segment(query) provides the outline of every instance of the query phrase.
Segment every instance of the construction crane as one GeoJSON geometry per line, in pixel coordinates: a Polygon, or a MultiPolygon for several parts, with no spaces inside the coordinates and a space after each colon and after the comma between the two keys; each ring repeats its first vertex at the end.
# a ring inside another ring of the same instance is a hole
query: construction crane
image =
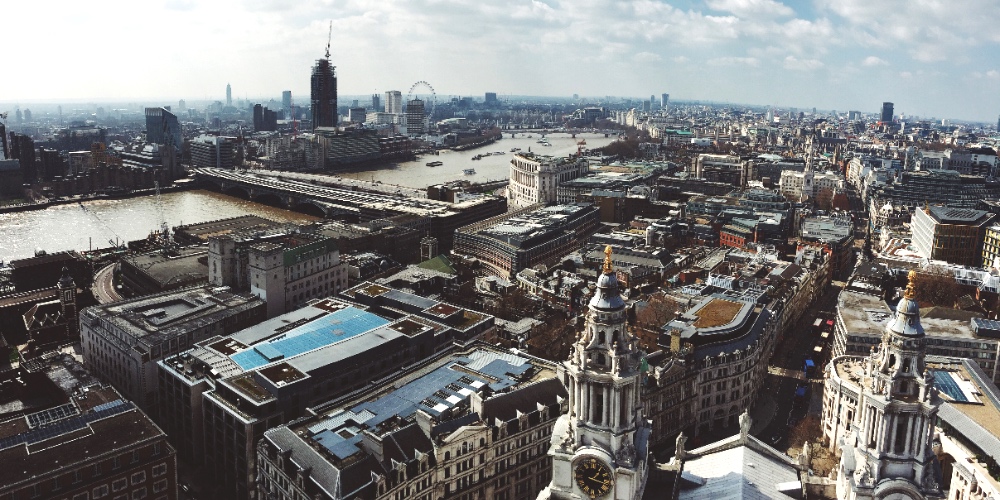
{"type": "Polygon", "coordinates": [[[325,56],[328,60],[330,57],[330,48],[332,37],[332,19],[330,22],[328,36],[328,43],[326,47],[325,56]]]}

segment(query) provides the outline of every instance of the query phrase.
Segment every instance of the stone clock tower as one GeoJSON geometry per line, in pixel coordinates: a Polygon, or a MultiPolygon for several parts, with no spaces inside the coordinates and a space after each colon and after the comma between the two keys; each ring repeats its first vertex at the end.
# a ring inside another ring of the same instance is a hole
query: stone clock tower
{"type": "Polygon", "coordinates": [[[636,339],[627,331],[625,305],[620,295],[619,284],[611,265],[611,248],[607,246],[603,271],[598,280],[596,293],[590,302],[585,327],[572,347],[570,358],[557,368],[569,395],[568,413],[561,416],[555,425],[549,454],[553,457],[552,482],[540,495],[539,499],[591,500],[595,499],[634,500],[642,497],[647,477],[647,461],[650,426],[643,416],[640,401],[640,366],[643,354],[639,349],[636,339]]]}

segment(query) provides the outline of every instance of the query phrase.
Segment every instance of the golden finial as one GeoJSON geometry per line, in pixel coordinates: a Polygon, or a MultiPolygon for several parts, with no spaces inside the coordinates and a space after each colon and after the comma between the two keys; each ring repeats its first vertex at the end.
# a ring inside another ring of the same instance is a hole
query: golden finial
{"type": "Polygon", "coordinates": [[[911,300],[915,298],[915,285],[917,277],[917,273],[916,270],[910,270],[908,274],[908,284],[904,293],[904,297],[911,300]]]}
{"type": "Polygon", "coordinates": [[[612,272],[613,270],[611,257],[612,253],[612,249],[611,245],[606,245],[604,252],[606,257],[605,258],[603,268],[603,273],[607,274],[612,272]]]}

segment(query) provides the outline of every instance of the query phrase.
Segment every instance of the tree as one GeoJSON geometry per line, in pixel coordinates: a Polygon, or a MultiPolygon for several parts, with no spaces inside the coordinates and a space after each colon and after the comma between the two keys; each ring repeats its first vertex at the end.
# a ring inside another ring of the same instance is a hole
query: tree
{"type": "Polygon", "coordinates": [[[537,329],[527,343],[531,354],[548,360],[559,361],[566,359],[568,355],[570,346],[575,339],[576,333],[576,324],[573,318],[569,318],[562,314],[554,314],[547,319],[546,324],[537,329]]]}
{"type": "Polygon", "coordinates": [[[635,326],[634,330],[645,348],[650,351],[656,350],[660,330],[665,324],[676,318],[679,312],[679,305],[674,299],[663,293],[657,293],[650,296],[647,300],[636,305],[635,326]]]}
{"type": "Polygon", "coordinates": [[[955,280],[954,276],[946,270],[933,267],[929,267],[923,272],[918,272],[913,286],[915,298],[919,303],[929,303],[937,306],[954,307],[958,298],[962,295],[961,287],[955,280]]]}

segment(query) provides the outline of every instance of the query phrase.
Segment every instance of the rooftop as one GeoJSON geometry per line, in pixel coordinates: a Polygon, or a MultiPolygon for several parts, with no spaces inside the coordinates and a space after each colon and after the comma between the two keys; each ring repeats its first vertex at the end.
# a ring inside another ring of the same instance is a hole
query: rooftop
{"type": "Polygon", "coordinates": [[[233,294],[226,290],[204,286],[163,293],[105,305],[89,307],[81,311],[81,322],[108,322],[134,338],[152,344],[157,344],[170,337],[186,333],[209,324],[218,323],[247,310],[257,307],[263,307],[264,302],[256,297],[233,294]]]}
{"type": "MultiPolygon", "coordinates": [[[[354,307],[345,307],[284,332],[272,338],[255,344],[230,356],[243,370],[250,370],[283,359],[289,358],[329,345],[339,342],[382,326],[388,324],[389,320],[354,307]]],[[[238,333],[234,338],[239,339],[238,333]]]]}
{"type": "Polygon", "coordinates": [[[929,206],[926,210],[928,214],[939,223],[944,224],[967,225],[979,225],[987,222],[993,218],[991,213],[980,210],[961,208],[957,208],[938,206],[929,206]]]}
{"type": "Polygon", "coordinates": [[[344,460],[360,452],[361,430],[374,430],[397,419],[412,421],[418,409],[434,417],[454,417],[453,409],[463,409],[468,412],[469,398],[473,393],[502,393],[554,377],[555,373],[550,367],[517,355],[493,349],[479,348],[470,352],[445,356],[426,366],[372,392],[367,392],[354,400],[323,413],[315,418],[292,426],[292,430],[298,433],[305,430],[309,440],[317,444],[336,459],[344,460]]]}
{"type": "Polygon", "coordinates": [[[0,423],[0,461],[11,466],[0,469],[0,485],[14,485],[25,480],[32,480],[31,476],[60,471],[72,467],[74,463],[90,461],[93,457],[126,449],[140,443],[165,438],[163,432],[143,413],[130,402],[123,400],[113,388],[94,386],[65,405],[5,421],[0,423]]]}

